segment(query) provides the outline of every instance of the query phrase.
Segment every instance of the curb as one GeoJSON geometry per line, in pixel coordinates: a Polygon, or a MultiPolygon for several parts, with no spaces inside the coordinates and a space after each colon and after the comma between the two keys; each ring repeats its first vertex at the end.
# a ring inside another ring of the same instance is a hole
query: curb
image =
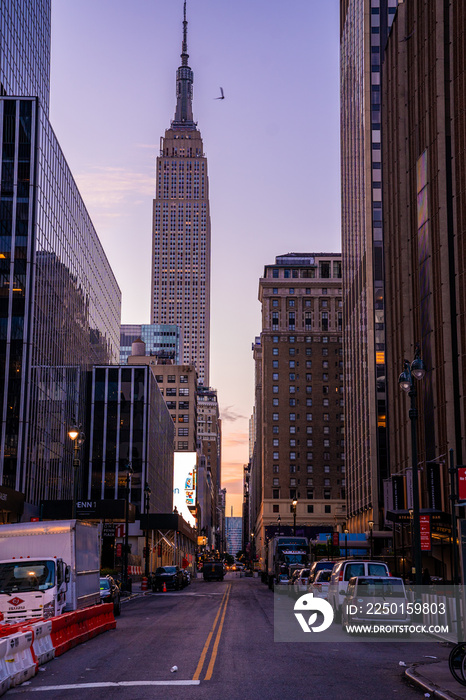
{"type": "Polygon", "coordinates": [[[464,697],[459,696],[454,693],[445,690],[431,681],[427,681],[424,677],[417,673],[417,664],[406,669],[405,675],[410,681],[418,686],[423,690],[431,694],[432,697],[441,699],[442,700],[464,700],[464,697]]]}

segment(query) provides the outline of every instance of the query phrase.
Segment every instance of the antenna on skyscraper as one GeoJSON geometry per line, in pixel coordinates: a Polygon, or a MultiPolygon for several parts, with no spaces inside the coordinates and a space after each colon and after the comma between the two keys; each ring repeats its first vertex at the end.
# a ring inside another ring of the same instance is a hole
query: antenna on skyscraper
{"type": "Polygon", "coordinates": [[[181,55],[182,59],[182,65],[187,65],[187,61],[189,57],[187,53],[187,30],[186,7],[186,0],[184,0],[183,24],[183,30],[182,53],[181,55]]]}

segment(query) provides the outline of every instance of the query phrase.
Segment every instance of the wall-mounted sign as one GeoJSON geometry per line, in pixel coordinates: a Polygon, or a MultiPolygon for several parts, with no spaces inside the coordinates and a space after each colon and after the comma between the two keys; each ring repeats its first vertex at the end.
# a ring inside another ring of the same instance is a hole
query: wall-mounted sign
{"type": "Polygon", "coordinates": [[[459,466],[457,470],[458,476],[458,496],[460,502],[466,501],[466,467],[459,466]]]}
{"type": "Polygon", "coordinates": [[[430,515],[420,515],[420,535],[421,551],[431,551],[431,534],[430,519],[430,515]]]}

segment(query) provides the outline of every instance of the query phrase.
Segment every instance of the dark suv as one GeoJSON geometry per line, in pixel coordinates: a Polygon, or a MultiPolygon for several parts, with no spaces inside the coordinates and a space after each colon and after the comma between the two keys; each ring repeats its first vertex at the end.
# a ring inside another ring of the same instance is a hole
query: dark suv
{"type": "Polygon", "coordinates": [[[153,591],[162,591],[165,583],[166,589],[181,590],[184,586],[184,575],[178,566],[165,566],[163,567],[158,567],[155,572],[152,578],[152,587],[153,591]]]}

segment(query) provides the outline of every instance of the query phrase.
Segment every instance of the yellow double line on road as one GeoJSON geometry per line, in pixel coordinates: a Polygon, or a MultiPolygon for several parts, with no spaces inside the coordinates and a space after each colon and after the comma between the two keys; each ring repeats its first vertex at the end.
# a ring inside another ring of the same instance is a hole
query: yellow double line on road
{"type": "Polygon", "coordinates": [[[231,584],[229,584],[224,594],[209,634],[205,644],[195,672],[192,680],[199,680],[202,672],[205,661],[216,626],[220,617],[220,622],[217,631],[216,637],[211,652],[211,654],[204,680],[210,680],[212,676],[214,666],[217,655],[218,649],[223,627],[227,605],[231,589],[231,584]]]}

